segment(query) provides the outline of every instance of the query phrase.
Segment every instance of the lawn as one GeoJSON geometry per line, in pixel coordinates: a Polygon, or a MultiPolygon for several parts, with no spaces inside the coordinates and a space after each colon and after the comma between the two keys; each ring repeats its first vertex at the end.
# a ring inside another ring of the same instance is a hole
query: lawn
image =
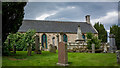
{"type": "MultiPolygon", "coordinates": [[[[27,51],[17,51],[17,53],[15,54],[10,55],[12,56],[3,56],[2,60],[3,59],[2,63],[3,61],[2,65],[5,66],[56,66],[56,64],[58,61],[58,53],[51,53],[47,51],[42,51],[42,54],[34,54],[34,52],[32,52],[32,56],[27,56],[27,51]]],[[[116,55],[117,54],[105,53],[94,53],[96,54],[88,53],[68,53],[68,62],[70,65],[71,66],[120,66],[120,65],[117,64],[116,55]]]]}

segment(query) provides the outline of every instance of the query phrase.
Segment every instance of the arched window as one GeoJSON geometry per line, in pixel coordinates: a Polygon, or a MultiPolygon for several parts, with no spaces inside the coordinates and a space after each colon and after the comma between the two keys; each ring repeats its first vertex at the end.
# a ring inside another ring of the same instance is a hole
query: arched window
{"type": "Polygon", "coordinates": [[[42,47],[47,49],[47,38],[46,34],[43,34],[42,37],[42,41],[41,39],[42,45],[42,47]]]}
{"type": "Polygon", "coordinates": [[[82,37],[85,41],[85,36],[86,35],[82,34],[82,37]]]}
{"type": "Polygon", "coordinates": [[[63,36],[63,41],[66,42],[67,42],[67,35],[65,33],[63,36]]]}

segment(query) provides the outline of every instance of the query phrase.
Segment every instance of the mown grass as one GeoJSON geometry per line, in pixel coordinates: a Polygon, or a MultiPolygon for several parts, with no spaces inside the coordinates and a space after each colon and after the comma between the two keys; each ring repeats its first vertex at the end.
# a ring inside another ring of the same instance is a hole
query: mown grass
{"type": "MultiPolygon", "coordinates": [[[[34,54],[34,52],[32,52],[32,56],[27,56],[27,51],[17,51],[17,53],[15,54],[10,55],[12,56],[3,56],[2,61],[3,59],[2,64],[2,66],[56,66],[56,64],[58,61],[58,53],[51,53],[47,51],[42,51],[42,54],[34,54]]],[[[68,53],[68,62],[70,65],[71,66],[120,66],[120,65],[117,64],[116,54],[106,53],[94,53],[96,54],[88,53],[68,53]]]]}

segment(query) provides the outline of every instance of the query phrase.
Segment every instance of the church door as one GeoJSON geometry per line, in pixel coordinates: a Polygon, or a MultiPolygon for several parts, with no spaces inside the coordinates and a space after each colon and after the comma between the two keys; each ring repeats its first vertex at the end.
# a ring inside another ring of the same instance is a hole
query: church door
{"type": "Polygon", "coordinates": [[[47,49],[47,38],[46,34],[43,34],[42,37],[42,47],[47,49]]]}

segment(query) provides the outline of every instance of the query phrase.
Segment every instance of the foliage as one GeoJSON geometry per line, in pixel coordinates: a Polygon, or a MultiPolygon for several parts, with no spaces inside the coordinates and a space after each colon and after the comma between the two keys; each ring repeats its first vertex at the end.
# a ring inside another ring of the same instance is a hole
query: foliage
{"type": "MultiPolygon", "coordinates": [[[[16,45],[16,50],[21,51],[21,50],[26,51],[27,49],[27,44],[34,44],[34,40],[35,41],[33,37],[35,33],[35,30],[29,30],[25,33],[20,33],[18,32],[14,34],[10,33],[10,35],[8,35],[7,40],[5,42],[5,46],[7,46],[7,47],[10,51],[13,47],[13,45],[16,45]],[[9,45],[8,39],[10,39],[10,43],[9,45]]],[[[32,47],[34,48],[34,46],[32,47]]],[[[35,49],[33,49],[33,50],[34,50],[35,49]]]]}
{"type": "MultiPolygon", "coordinates": [[[[2,43],[4,43],[4,42],[9,34],[10,33],[16,33],[21,25],[22,25],[22,21],[24,16],[24,8],[26,4],[26,2],[3,2],[2,5],[2,22],[3,20],[2,27],[2,43]]],[[[7,50],[6,46],[4,46],[4,44],[2,44],[3,46],[3,50],[2,48],[3,52],[3,56],[7,50]]]]}
{"type": "Polygon", "coordinates": [[[25,41],[20,41],[23,43],[27,45],[28,47],[29,45],[27,44],[34,44],[35,38],[36,37],[32,37],[35,35],[35,30],[28,30],[24,35],[24,36],[23,40],[25,41]]]}
{"type": "Polygon", "coordinates": [[[118,49],[120,49],[120,27],[117,25],[112,25],[114,26],[110,27],[110,34],[114,34],[115,36],[115,40],[117,48],[118,49]]]}
{"type": "Polygon", "coordinates": [[[88,49],[92,49],[91,45],[94,44],[95,44],[95,49],[99,49],[101,41],[102,40],[97,39],[99,38],[95,36],[91,33],[87,33],[87,41],[88,49]]]}
{"type": "Polygon", "coordinates": [[[95,28],[98,32],[98,37],[101,41],[102,42],[107,42],[107,32],[104,27],[103,24],[102,24],[98,22],[97,23],[96,22],[94,26],[95,28]]]}
{"type": "Polygon", "coordinates": [[[14,34],[10,33],[8,36],[6,41],[5,42],[6,46],[8,46],[9,50],[12,50],[14,44],[15,46],[16,44],[16,49],[18,50],[22,50],[24,46],[25,45],[21,45],[20,42],[20,41],[24,35],[21,33],[18,32],[14,34]]]}
{"type": "Polygon", "coordinates": [[[92,39],[93,35],[92,33],[87,33],[87,39],[92,39]]]}

